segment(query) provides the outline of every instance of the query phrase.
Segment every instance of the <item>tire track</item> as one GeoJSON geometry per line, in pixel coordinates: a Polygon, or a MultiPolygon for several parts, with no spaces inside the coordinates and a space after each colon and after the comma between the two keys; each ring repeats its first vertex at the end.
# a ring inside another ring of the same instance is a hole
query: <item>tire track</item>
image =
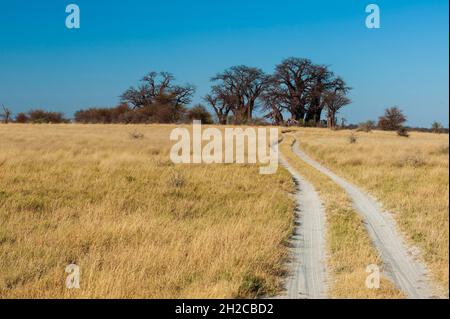
{"type": "Polygon", "coordinates": [[[389,213],[383,211],[379,203],[355,186],[312,159],[301,150],[297,139],[292,147],[293,152],[302,160],[321,172],[327,176],[346,191],[353,203],[355,209],[363,218],[369,235],[380,254],[383,261],[386,274],[409,298],[416,299],[433,298],[433,291],[428,279],[428,272],[425,265],[414,257],[411,249],[408,248],[397,230],[395,221],[389,213]]]}
{"type": "Polygon", "coordinates": [[[313,299],[326,298],[326,293],[327,287],[326,282],[327,276],[325,263],[326,257],[325,253],[326,247],[325,236],[326,232],[325,217],[325,212],[318,194],[312,185],[307,181],[285,160],[280,151],[280,162],[289,172],[292,176],[297,188],[294,196],[297,204],[294,233],[291,239],[291,247],[292,259],[289,264],[289,274],[285,282],[285,294],[277,298],[302,299],[313,299]]]}

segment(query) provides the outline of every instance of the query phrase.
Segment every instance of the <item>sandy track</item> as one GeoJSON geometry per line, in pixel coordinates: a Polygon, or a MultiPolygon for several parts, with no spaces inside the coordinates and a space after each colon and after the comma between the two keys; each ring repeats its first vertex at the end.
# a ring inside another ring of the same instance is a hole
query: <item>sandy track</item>
{"type": "Polygon", "coordinates": [[[429,298],[433,298],[433,292],[427,276],[428,272],[424,264],[417,260],[413,255],[413,250],[408,248],[397,229],[395,221],[390,214],[384,211],[379,204],[370,196],[362,191],[358,188],[312,159],[300,150],[297,140],[292,147],[294,153],[302,160],[329,177],[346,191],[353,202],[354,207],[363,218],[369,235],[379,252],[384,263],[384,269],[386,274],[396,285],[400,289],[405,293],[407,297],[416,299],[429,298]]]}
{"type": "Polygon", "coordinates": [[[297,190],[295,194],[295,198],[297,205],[294,233],[291,239],[291,247],[292,259],[289,264],[289,274],[285,282],[286,291],[280,298],[298,299],[300,298],[317,299],[326,297],[326,268],[325,264],[326,258],[325,251],[326,247],[325,236],[326,230],[324,209],[318,195],[313,186],[302,177],[280,154],[280,162],[291,174],[296,184],[297,190]]]}

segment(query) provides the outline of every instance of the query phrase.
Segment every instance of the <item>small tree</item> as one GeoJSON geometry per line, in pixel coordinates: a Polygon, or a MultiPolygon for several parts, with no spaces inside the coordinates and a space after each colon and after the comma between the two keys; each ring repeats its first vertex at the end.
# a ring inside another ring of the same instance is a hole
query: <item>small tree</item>
{"type": "Polygon", "coordinates": [[[443,128],[442,124],[436,121],[434,123],[433,121],[431,128],[433,132],[433,133],[437,133],[438,134],[442,133],[443,128]]]}
{"type": "Polygon", "coordinates": [[[199,104],[197,104],[197,105],[187,111],[187,115],[188,119],[192,122],[194,120],[199,120],[204,124],[212,124],[213,122],[211,114],[209,113],[203,105],[199,104]]]}
{"type": "Polygon", "coordinates": [[[0,111],[0,118],[2,118],[4,123],[7,124],[8,124],[11,118],[12,113],[9,108],[8,108],[3,105],[2,104],[2,109],[0,111]]]}
{"type": "Polygon", "coordinates": [[[336,115],[341,108],[351,103],[351,100],[346,97],[341,93],[331,92],[327,92],[324,99],[324,103],[327,111],[327,127],[330,128],[334,129],[336,125],[336,115]]]}
{"type": "Polygon", "coordinates": [[[379,118],[378,126],[383,130],[399,130],[406,121],[406,117],[401,110],[397,107],[393,107],[386,109],[384,115],[380,117],[379,118]]]}

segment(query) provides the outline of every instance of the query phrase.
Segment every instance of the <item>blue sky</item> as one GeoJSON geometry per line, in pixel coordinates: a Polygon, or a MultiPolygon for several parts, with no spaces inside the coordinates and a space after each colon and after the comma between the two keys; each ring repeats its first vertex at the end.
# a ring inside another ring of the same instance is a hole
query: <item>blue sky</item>
{"type": "Polygon", "coordinates": [[[353,123],[376,118],[389,106],[397,105],[407,113],[409,125],[429,126],[436,119],[448,127],[449,105],[449,65],[448,2],[443,0],[381,0],[309,1],[303,0],[267,1],[263,0],[191,1],[150,1],[52,0],[46,1],[30,0],[0,1],[0,102],[17,112],[39,107],[62,112],[71,117],[76,110],[94,106],[115,106],[118,102],[118,96],[150,70],[164,70],[174,73],[180,83],[188,82],[196,85],[197,92],[193,102],[200,102],[210,87],[210,77],[228,67],[241,64],[260,67],[267,72],[272,72],[275,65],[284,58],[292,56],[309,58],[317,63],[330,65],[332,70],[343,77],[353,89],[350,96],[354,102],[341,114],[353,123]],[[81,11],[81,29],[69,31],[65,26],[65,7],[70,3],[78,4],[81,11]],[[371,3],[378,4],[381,10],[381,29],[366,29],[365,24],[365,6],[371,3]]]}

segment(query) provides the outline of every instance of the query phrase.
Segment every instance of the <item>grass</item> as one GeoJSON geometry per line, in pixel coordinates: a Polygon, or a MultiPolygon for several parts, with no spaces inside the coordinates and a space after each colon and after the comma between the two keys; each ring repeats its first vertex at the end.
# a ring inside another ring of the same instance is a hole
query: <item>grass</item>
{"type": "Polygon", "coordinates": [[[173,165],[169,158],[171,126],[107,125],[11,125],[0,125],[0,298],[218,298],[251,297],[277,293],[280,288],[280,277],[286,272],[284,263],[288,249],[285,244],[292,230],[294,201],[289,197],[293,184],[287,172],[281,169],[274,175],[260,175],[256,165],[173,165]],[[78,264],[81,272],[80,289],[66,290],[65,283],[66,278],[65,267],[70,263],[78,264]]]}
{"type": "Polygon", "coordinates": [[[449,139],[448,134],[436,134],[411,132],[408,139],[397,136],[396,132],[387,132],[375,131],[370,133],[356,132],[357,142],[351,145],[348,141],[349,131],[332,131],[317,129],[302,129],[299,135],[302,148],[313,158],[374,195],[394,216],[400,229],[412,244],[420,248],[423,256],[435,280],[445,288],[448,296],[449,272],[448,273],[449,260],[449,139]]]}
{"type": "Polygon", "coordinates": [[[369,238],[362,220],[352,207],[352,203],[343,189],[342,189],[326,176],[302,161],[292,152],[291,146],[296,139],[291,135],[286,135],[280,149],[287,160],[300,174],[314,185],[324,203],[327,220],[327,235],[328,255],[327,259],[331,280],[329,291],[330,296],[334,298],[404,298],[403,294],[388,280],[382,276],[379,289],[370,289],[366,287],[365,282],[368,275],[366,271],[367,266],[374,264],[379,266],[382,271],[382,263],[381,259],[369,238]]]}

